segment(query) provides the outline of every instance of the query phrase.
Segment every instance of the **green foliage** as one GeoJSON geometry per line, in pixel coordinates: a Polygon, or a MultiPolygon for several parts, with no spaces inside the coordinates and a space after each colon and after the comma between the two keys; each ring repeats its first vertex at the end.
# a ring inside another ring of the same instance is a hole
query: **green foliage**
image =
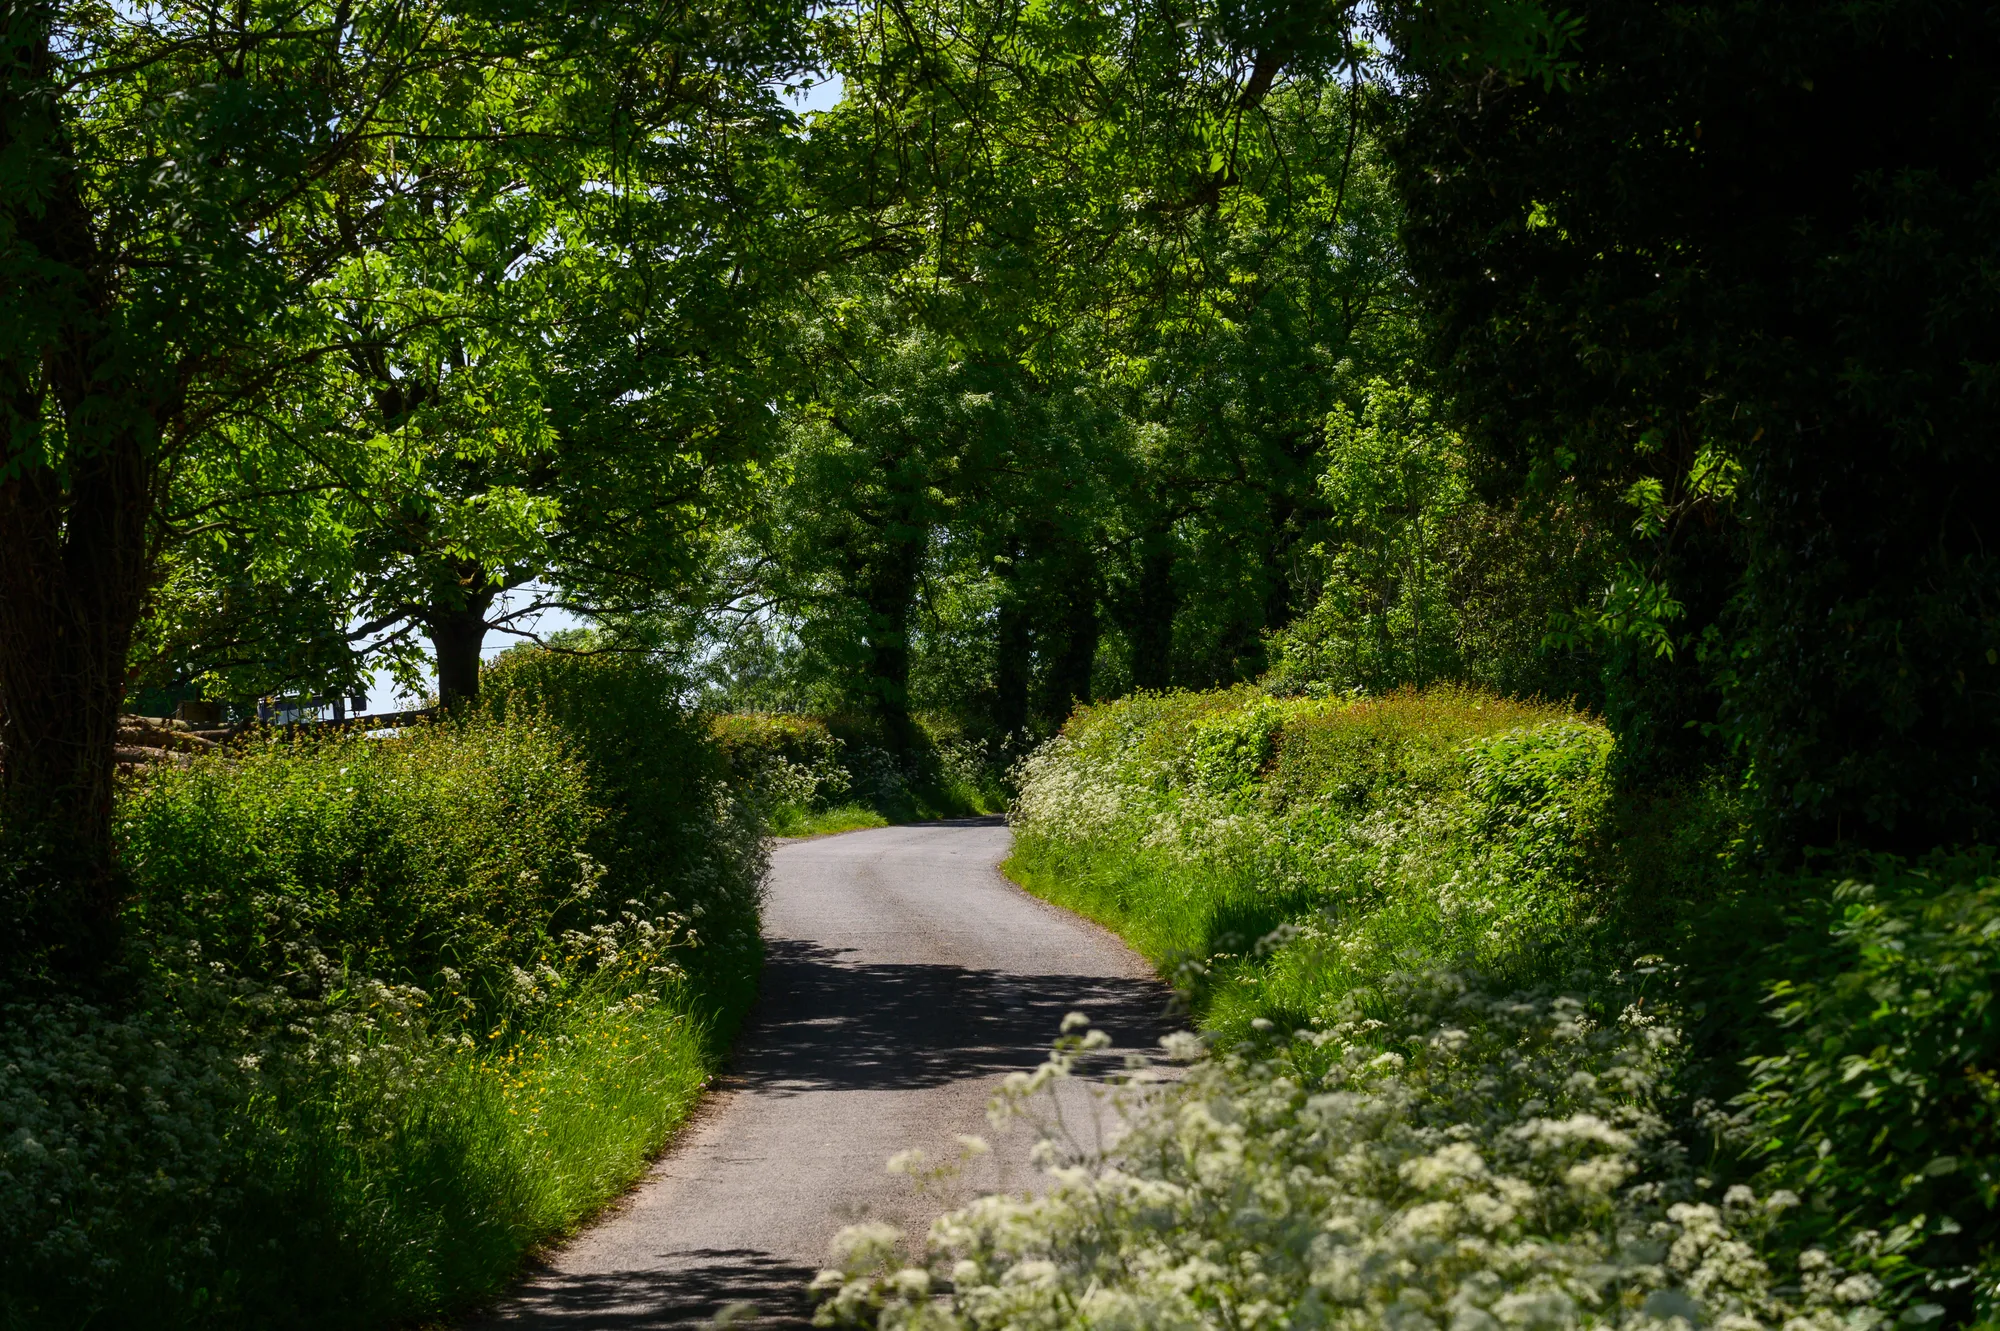
{"type": "Polygon", "coordinates": [[[131,683],[263,688],[286,682],[351,685],[362,671],[355,644],[388,630],[391,653],[419,621],[437,649],[441,691],[455,703],[476,689],[480,634],[495,591],[557,569],[578,593],[614,586],[649,604],[698,564],[709,507],[753,446],[769,395],[740,387],[741,234],[723,224],[780,212],[742,206],[787,173],[768,153],[796,128],[770,81],[798,69],[802,8],[792,5],[594,6],[586,13],[480,3],[170,3],[141,9],[59,0],[0,16],[0,382],[0,714],[7,718],[0,798],[10,829],[75,866],[30,903],[28,950],[107,932],[120,907],[110,828],[116,713],[131,683]]]}
{"type": "Polygon", "coordinates": [[[284,742],[268,737],[148,775],[120,804],[119,833],[135,888],[123,985],[93,999],[15,984],[0,1003],[0,1229],[12,1255],[0,1280],[0,1319],[9,1325],[368,1326],[451,1315],[505,1287],[527,1252],[569,1229],[628,1185],[691,1107],[749,1002],[761,953],[755,924],[763,829],[729,793],[701,722],[676,704],[671,676],[640,660],[514,655],[494,671],[485,712],[387,737],[284,742]]]}
{"type": "Polygon", "coordinates": [[[714,716],[710,721],[710,732],[729,773],[734,781],[749,782],[757,780],[760,769],[780,763],[814,770],[836,761],[840,745],[825,721],[817,717],[767,713],[731,713],[714,716]]]}
{"type": "MultiPolygon", "coordinates": [[[[1885,856],[1846,879],[1760,876],[1745,855],[1741,798],[1721,777],[1636,791],[1613,785],[1613,738],[1601,723],[1531,704],[1441,687],[1365,701],[1274,700],[1253,691],[1145,696],[1087,710],[1023,767],[1014,869],[1032,889],[1110,923],[1183,985],[1199,1020],[1234,1053],[1203,1076],[1231,1096],[1276,1096],[1258,1139],[1310,1138],[1326,1034],[1408,1022],[1426,1001],[1409,976],[1442,965],[1485,985],[1588,983],[1637,951],[1667,946],[1686,959],[1686,970],[1636,965],[1653,990],[1622,1019],[1650,1011],[1688,1031],[1652,1106],[1662,1155],[1634,1166],[1635,1200],[1732,1184],[1713,1220],[1762,1255],[1746,1272],[1799,1271],[1755,1297],[1805,1301],[1794,1313],[1874,1325],[1889,1307],[1910,1323],[1981,1324],[1991,1316],[2000,1178],[1995,1152],[1993,993],[2000,886],[1989,851],[1935,855],[1914,866],[1885,856]]],[[[1054,1292],[1090,1277],[1143,1301],[1166,1298],[1141,1272],[1179,1244],[1237,1244],[1201,1208],[1128,1206],[1111,1182],[1134,1177],[1193,1187],[1169,1162],[1117,1154],[1057,1184],[1062,1201],[1010,1218],[971,1211],[938,1232],[983,1263],[1055,1262],[1054,1292]]],[[[1066,1305],[1014,1304],[981,1269],[950,1306],[976,1324],[988,1304],[1064,1324],[1066,1305]]],[[[841,1298],[895,1320],[904,1305],[866,1261],[849,1272],[841,1298]]],[[[1437,1109],[1459,1141],[1483,1140],[1484,1104],[1437,1109]]],[[[1386,1179],[1362,1190],[1391,1216],[1424,1200],[1385,1190],[1386,1179]]],[[[1474,1263],[1504,1284],[1518,1273],[1480,1248],[1474,1263]]],[[[1490,1052],[1472,1080],[1494,1089],[1503,1057],[1490,1052]]],[[[1218,1273],[1220,1300],[1264,1293],[1218,1273]]],[[[1372,1047],[1422,1060],[1437,1049],[1390,1042],[1372,1047]]],[[[1140,1108],[1141,1132],[1171,1132],[1156,1108],[1140,1108]]],[[[1690,1279],[1691,1297],[1708,1298],[1724,1284],[1690,1279]]],[[[1285,1242],[1270,1235],[1256,1243],[1261,1262],[1285,1242]]],[[[1603,1017],[1628,1000],[1599,993],[1603,1017]]],[[[1698,1214],[1682,1206],[1664,1218],[1679,1225],[1698,1214]]]]}
{"type": "Polygon", "coordinates": [[[1199,6],[1169,23],[1131,23],[1105,9],[923,3],[833,10],[820,36],[846,95],[817,117],[799,157],[804,193],[847,257],[806,286],[785,352],[790,388],[780,461],[730,569],[760,614],[726,631],[746,687],[725,695],[724,707],[874,710],[903,749],[906,710],[940,711],[1003,743],[1054,730],[1079,702],[1140,686],[1242,680],[1265,665],[1263,634],[1292,615],[1327,507],[1315,489],[1321,426],[1344,357],[1374,367],[1407,340],[1393,243],[1394,211],[1366,124],[1378,91],[1347,69],[1355,35],[1343,24],[1292,23],[1282,60],[1255,58],[1260,25],[1225,7],[1199,6]]]}
{"type": "Polygon", "coordinates": [[[1991,283],[2000,162],[1990,90],[1996,16],[1981,5],[1890,4],[1861,10],[1778,3],[1658,6],[1633,0],[1589,0],[1563,11],[1574,32],[1560,77],[1522,77],[1484,55],[1448,55],[1416,36],[1436,10],[1391,4],[1383,15],[1406,80],[1384,143],[1405,212],[1409,267],[1433,338],[1429,363],[1494,490],[1553,498],[1585,513],[1614,549],[1571,622],[1598,636],[1608,670],[1606,708],[1627,762],[1684,777],[1730,750],[1747,765],[1762,837],[1782,852],[1831,843],[1917,855],[1936,845],[1992,838],[2000,756],[2000,713],[1989,705],[2000,654],[1992,608],[2000,581],[1991,508],[1962,501],[1996,486],[1990,364],[2000,306],[1991,283]],[[1905,94],[1869,105],[1885,79],[1905,94]],[[1971,148],[1927,128],[1949,122],[1971,148]]]}
{"type": "Polygon", "coordinates": [[[1246,789],[1258,780],[1275,753],[1282,717],[1276,708],[1254,706],[1235,713],[1214,713],[1197,718],[1188,729],[1185,781],[1192,789],[1215,795],[1246,789]]]}
{"type": "MultiPolygon", "coordinates": [[[[857,1324],[893,1329],[1321,1326],[1366,1331],[1386,1326],[1649,1328],[1776,1325],[1821,1331],[1881,1325],[1868,1277],[1850,1278],[1817,1250],[1773,1269],[1772,1227],[1797,1197],[1732,1188],[1720,1198],[1689,1166],[1661,1112],[1681,1057],[1678,1031],[1644,1012],[1642,988],[1610,988],[1595,997],[1618,1016],[1602,1021],[1579,995],[1485,991],[1452,974],[1394,976],[1365,1004],[1348,1001],[1293,1046],[1311,1050],[1310,1067],[1262,1042],[1198,1062],[1179,1085],[1127,1089],[1111,1099],[1125,1130],[1108,1145],[1069,1131],[1079,1097],[1048,1095],[1106,1038],[1068,1033],[1040,1071],[1014,1074],[995,1117],[1027,1114],[1046,1139],[1047,1189],[1031,1195],[986,1197],[937,1221],[916,1265],[891,1226],[858,1226],[842,1236],[841,1268],[822,1275],[820,1325],[857,1324]]],[[[1185,1034],[1171,1043],[1186,1056],[1201,1046],[1185,1034]]]]}
{"type": "Polygon", "coordinates": [[[995,812],[1004,807],[1007,796],[988,744],[940,726],[934,717],[914,717],[915,746],[899,755],[886,746],[881,729],[869,717],[835,716],[827,719],[763,713],[729,713],[712,718],[712,731],[730,772],[731,789],[757,807],[775,835],[804,836],[941,817],[995,812]]]}
{"type": "Polygon", "coordinates": [[[1358,702],[1278,700],[1247,688],[1228,693],[1145,695],[1088,709],[1020,768],[1013,869],[1030,888],[1110,924],[1188,989],[1205,1021],[1239,1035],[1260,1017],[1288,1027],[1323,1018],[1348,995],[1410,966],[1461,964],[1523,984],[1559,976],[1589,956],[1593,920],[1605,907],[1589,874],[1608,822],[1610,738],[1600,724],[1560,711],[1449,686],[1358,702]]]}
{"type": "Polygon", "coordinates": [[[532,967],[547,956],[560,933],[589,919],[599,871],[586,853],[603,818],[583,769],[552,722],[519,725],[423,726],[388,744],[348,734],[299,744],[265,738],[233,756],[153,773],[126,802],[120,824],[125,864],[143,889],[133,911],[144,934],[190,944],[237,975],[272,977],[301,965],[303,951],[318,950],[344,972],[468,998],[468,1022],[506,1008],[514,967],[532,967]]]}
{"type": "MultiPolygon", "coordinates": [[[[418,632],[443,656],[442,690],[454,702],[471,684],[484,628],[520,613],[495,597],[560,577],[564,603],[626,614],[690,586],[717,535],[717,513],[740,503],[746,465],[765,452],[769,412],[746,337],[760,304],[725,297],[751,233],[771,221],[743,200],[777,188],[779,154],[793,125],[753,55],[784,32],[783,13],[762,33],[751,20],[716,12],[713,31],[630,33],[654,61],[689,58],[709,65],[709,77],[631,100],[625,111],[654,132],[617,131],[629,144],[611,160],[583,101],[558,102],[540,110],[572,143],[552,160],[509,144],[462,141],[375,165],[416,172],[422,187],[377,216],[373,241],[304,292],[299,317],[340,352],[295,373],[287,398],[228,425],[222,445],[178,475],[173,508],[219,515],[176,550],[141,652],[148,675],[193,679],[216,696],[245,698],[283,684],[351,683],[371,665],[390,664],[408,687],[419,669],[418,632]],[[599,187],[608,175],[649,184],[610,201],[599,187]],[[633,328],[644,328],[649,350],[634,355],[633,328]],[[684,348],[702,344],[698,370],[684,348]]],[[[548,90],[518,77],[505,83],[524,99],[548,90]]],[[[781,269],[784,247],[773,241],[759,255],[781,269]]]]}
{"type": "Polygon", "coordinates": [[[484,673],[482,708],[493,716],[531,724],[544,717],[573,739],[598,799],[608,811],[591,846],[614,880],[648,900],[673,901],[676,891],[701,893],[704,911],[727,910],[727,917],[704,922],[725,937],[755,933],[754,901],[730,873],[713,883],[717,805],[723,798],[721,760],[700,719],[679,702],[684,682],[671,667],[639,655],[611,652],[583,655],[521,647],[502,654],[484,673]]]}
{"type": "Polygon", "coordinates": [[[1782,1035],[1750,1067],[1750,1088],[1742,1098],[1748,1149],[1767,1176],[1804,1194],[1803,1233],[1815,1241],[1858,1248],[1853,1258],[1951,1322],[1993,1320],[2000,1234],[2000,1020],[1993,1008],[1994,983],[2000,975],[2000,884],[1990,852],[1959,856],[1936,855],[1914,866],[1882,858],[1864,878],[1811,884],[1788,915],[1788,934],[1766,960],[1769,1003],[1782,1035]],[[1856,1229],[1877,1230],[1879,1243],[1856,1243],[1856,1229]]]}
{"type": "Polygon", "coordinates": [[[1272,637],[1272,687],[1303,691],[1360,689],[1373,692],[1455,678],[1509,694],[1595,698],[1599,692],[1588,640],[1559,630],[1572,619],[1570,606],[1602,568],[1596,533],[1559,504],[1482,499],[1474,490],[1472,458],[1437,400],[1414,384],[1418,367],[1404,364],[1401,382],[1377,377],[1359,386],[1357,407],[1339,403],[1328,416],[1320,487],[1328,513],[1329,536],[1314,549],[1325,577],[1308,609],[1272,637]]]}
{"type": "Polygon", "coordinates": [[[731,789],[757,807],[774,836],[802,836],[886,825],[887,819],[877,810],[842,798],[852,793],[855,780],[841,760],[843,746],[819,718],[759,713],[730,713],[712,718],[711,732],[728,771],[731,789]]]}
{"type": "Polygon", "coordinates": [[[1297,721],[1286,730],[1271,781],[1271,795],[1281,806],[1330,807],[1346,815],[1360,814],[1398,799],[1448,798],[1464,780],[1469,740],[1545,723],[1562,713],[1550,708],[1450,686],[1421,691],[1404,689],[1386,697],[1302,708],[1297,721]]]}
{"type": "Polygon", "coordinates": [[[1327,582],[1300,638],[1312,647],[1316,677],[1377,690],[1401,683],[1421,684],[1462,673],[1456,629],[1447,590],[1454,546],[1466,531],[1459,515],[1471,502],[1461,447],[1436,422],[1427,400],[1413,390],[1376,379],[1363,387],[1361,413],[1338,404],[1326,419],[1326,470],[1318,483],[1338,525],[1337,543],[1322,549],[1328,563],[1327,582]]]}
{"type": "Polygon", "coordinates": [[[1612,793],[1606,770],[1614,741],[1599,723],[1574,721],[1503,733],[1472,744],[1466,771],[1467,790],[1480,815],[1480,831],[1513,849],[1517,873],[1534,880],[1548,874],[1566,888],[1582,888],[1580,869],[1594,842],[1602,837],[1612,793]]]}

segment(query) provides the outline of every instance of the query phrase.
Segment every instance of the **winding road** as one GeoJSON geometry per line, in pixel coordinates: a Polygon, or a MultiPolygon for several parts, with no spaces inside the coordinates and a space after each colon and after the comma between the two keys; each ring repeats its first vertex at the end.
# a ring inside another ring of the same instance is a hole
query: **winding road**
{"type": "Polygon", "coordinates": [[[804,1326],[810,1319],[804,1286],[827,1261],[830,1242],[842,1227],[863,1219],[885,1220],[918,1237],[946,1203],[885,1169],[889,1156],[914,1145],[938,1160],[957,1156],[957,1134],[985,1135],[995,1148],[963,1182],[969,1190],[1031,1187],[1026,1128],[994,1135],[984,1108],[1005,1073],[1039,1063],[1067,1011],[1083,1010],[1123,1048],[1151,1051],[1162,1031],[1167,992],[1138,957],[1110,933],[1022,892],[997,872],[1010,835],[999,819],[969,819],[865,831],[780,845],[773,853],[765,914],[766,960],[761,995],[729,1073],[681,1137],[624,1203],[554,1256],[480,1326],[485,1331],[628,1331],[704,1324],[730,1303],[753,1304],[750,1326],[804,1326]]]}

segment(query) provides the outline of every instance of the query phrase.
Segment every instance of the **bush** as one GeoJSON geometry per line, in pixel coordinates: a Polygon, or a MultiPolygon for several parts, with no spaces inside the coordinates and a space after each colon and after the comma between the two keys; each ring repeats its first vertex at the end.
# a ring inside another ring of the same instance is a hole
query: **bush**
{"type": "Polygon", "coordinates": [[[987,744],[941,727],[934,718],[919,718],[920,748],[899,758],[885,747],[876,726],[854,717],[821,718],[763,713],[732,713],[713,717],[710,728],[729,772],[731,785],[757,806],[772,832],[782,836],[811,835],[922,819],[985,812],[1004,807],[1005,795],[987,744]]]}
{"type": "Polygon", "coordinates": [[[178,768],[157,769],[123,797],[118,826],[135,889],[123,991],[86,997],[17,990],[0,1001],[0,1237],[10,1253],[0,1284],[0,1324],[357,1327],[445,1315],[505,1286],[525,1255],[618,1194],[683,1117],[723,1051],[755,983],[762,829],[730,796],[700,722],[676,704],[669,676],[643,663],[510,657],[492,673],[481,713],[381,740],[259,741],[178,768]]]}
{"type": "Polygon", "coordinates": [[[850,799],[856,783],[841,759],[842,746],[819,718],[759,713],[735,713],[712,717],[711,730],[724,761],[732,787],[755,804],[773,833],[784,837],[882,824],[885,820],[874,810],[850,799]]]}
{"type": "Polygon", "coordinates": [[[1804,1193],[1809,1204],[1799,1219],[1801,1240],[1839,1246],[1916,1301],[1912,1321],[1950,1313],[1952,1324],[2000,1316],[2000,1061],[2000,1017],[1992,1001],[2000,969],[2000,880],[1991,851],[1972,854],[1935,856],[1913,867],[1886,856],[1862,879],[1794,886],[1787,936],[1766,959],[1769,1001],[1778,1022],[1777,1048],[1754,1059],[1744,1106],[1752,1159],[1764,1164],[1764,1176],[1804,1193]]]}
{"type": "Polygon", "coordinates": [[[1529,984],[1566,972],[1599,907],[1589,875],[1608,810],[1609,737],[1599,724],[1564,711],[1447,687],[1371,700],[1276,700],[1247,687],[1225,693],[1148,695],[1081,711],[1059,738],[1023,764],[1013,818],[1017,836],[1013,868],[1028,885],[1117,929],[1187,988],[1208,1022],[1232,1032],[1261,1016],[1288,1028],[1326,1016],[1350,990],[1412,965],[1451,964],[1529,984]]]}
{"type": "Polygon", "coordinates": [[[755,891],[761,879],[762,848],[753,810],[734,809],[721,754],[700,717],[680,702],[684,682],[671,668],[645,658],[627,655],[572,655],[519,648],[502,655],[487,671],[482,684],[483,705],[492,715],[527,720],[545,716],[573,738],[608,816],[592,842],[615,882],[644,886],[700,916],[716,942],[757,946],[755,891]]]}
{"type": "Polygon", "coordinates": [[[292,743],[267,736],[229,757],[156,772],[125,801],[120,827],[124,861],[137,885],[133,921],[157,946],[190,947],[237,977],[265,979],[322,966],[435,992],[458,991],[488,1010],[509,1002],[514,968],[539,965],[564,929],[586,923],[596,908],[588,899],[599,875],[589,852],[606,816],[594,802],[584,764],[552,722],[539,718],[511,726],[490,722],[421,726],[388,743],[354,735],[292,743]]]}

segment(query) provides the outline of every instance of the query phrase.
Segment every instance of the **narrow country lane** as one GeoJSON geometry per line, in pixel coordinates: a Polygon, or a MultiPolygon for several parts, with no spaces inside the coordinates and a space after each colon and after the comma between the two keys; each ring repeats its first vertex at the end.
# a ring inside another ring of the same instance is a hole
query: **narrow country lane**
{"type": "Polygon", "coordinates": [[[995,1136],[984,1109],[1003,1075],[1040,1062],[1066,1011],[1083,1010],[1123,1048],[1153,1049],[1168,995],[1141,960],[1110,933],[1023,893],[997,873],[1010,836],[997,818],[879,829],[783,845],[773,855],[765,922],[767,956],[762,995],[729,1074],[689,1129],[628,1199],[539,1270],[481,1328],[650,1328],[700,1325],[732,1301],[755,1304],[757,1326],[802,1325],[810,1312],[802,1293],[841,1227],[863,1219],[885,1220],[919,1236],[940,1207],[884,1168],[889,1155],[915,1145],[938,1159],[955,1156],[957,1134],[986,1135],[996,1148],[967,1185],[1018,1189],[1031,1183],[1026,1129],[995,1136]]]}

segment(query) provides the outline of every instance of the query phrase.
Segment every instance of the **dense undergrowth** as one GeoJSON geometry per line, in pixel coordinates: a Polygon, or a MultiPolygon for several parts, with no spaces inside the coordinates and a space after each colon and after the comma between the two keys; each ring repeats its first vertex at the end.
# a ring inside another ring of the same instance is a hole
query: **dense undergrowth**
{"type": "MultiPolygon", "coordinates": [[[[1444,686],[1365,700],[1275,698],[1257,690],[1141,696],[1085,710],[1020,768],[1012,872],[1031,889],[1114,927],[1177,983],[1205,1035],[1179,1051],[1201,1059],[1178,1089],[1134,1096],[1128,1137],[1108,1150],[1081,1148],[1050,1123],[1051,1185],[1041,1197],[987,1199],[938,1223],[923,1265],[906,1266],[886,1232],[854,1231],[842,1270],[826,1278],[823,1320],[910,1326],[1700,1327],[1986,1324],[1993,1316],[1997,1186],[1994,981],[2000,880],[1985,853],[1849,865],[1852,875],[1761,877],[1743,850],[1742,820],[1721,782],[1687,782],[1635,795],[1616,778],[1611,734],[1592,717],[1444,686]]],[[[1088,1043],[1073,1037],[1048,1068],[1011,1088],[1013,1112],[1088,1043]]]]}
{"type": "Polygon", "coordinates": [[[571,1227],[626,1186],[690,1108],[749,1001],[760,955],[755,914],[763,844],[755,809],[729,792],[719,754],[664,672],[640,663],[513,653],[488,673],[480,712],[382,739],[260,740],[180,768],[157,769],[123,797],[118,820],[123,863],[132,880],[127,956],[95,994],[17,982],[0,1017],[0,1219],[8,1254],[0,1284],[0,1326],[375,1326],[446,1314],[501,1289],[529,1250],[571,1227]]]}
{"type": "Polygon", "coordinates": [[[1274,699],[1244,688],[1228,693],[1151,695],[1087,710],[1022,768],[1013,870],[1034,889],[1116,929],[1192,994],[1209,1023],[1236,1034],[1258,1016],[1292,1027],[1327,1016],[1348,991],[1404,967],[1413,948],[1526,983],[1556,977],[1576,963],[1572,945],[1603,904],[1592,897],[1589,871],[1607,803],[1610,737],[1600,724],[1559,710],[1446,689],[1355,704],[1332,700],[1274,699]]]}
{"type": "Polygon", "coordinates": [[[886,749],[865,721],[739,711],[714,717],[711,730],[724,758],[732,785],[758,803],[773,834],[785,837],[809,836],[945,817],[1000,812],[1006,805],[1004,774],[989,744],[956,732],[939,718],[919,718],[919,746],[901,757],[886,749]]]}

